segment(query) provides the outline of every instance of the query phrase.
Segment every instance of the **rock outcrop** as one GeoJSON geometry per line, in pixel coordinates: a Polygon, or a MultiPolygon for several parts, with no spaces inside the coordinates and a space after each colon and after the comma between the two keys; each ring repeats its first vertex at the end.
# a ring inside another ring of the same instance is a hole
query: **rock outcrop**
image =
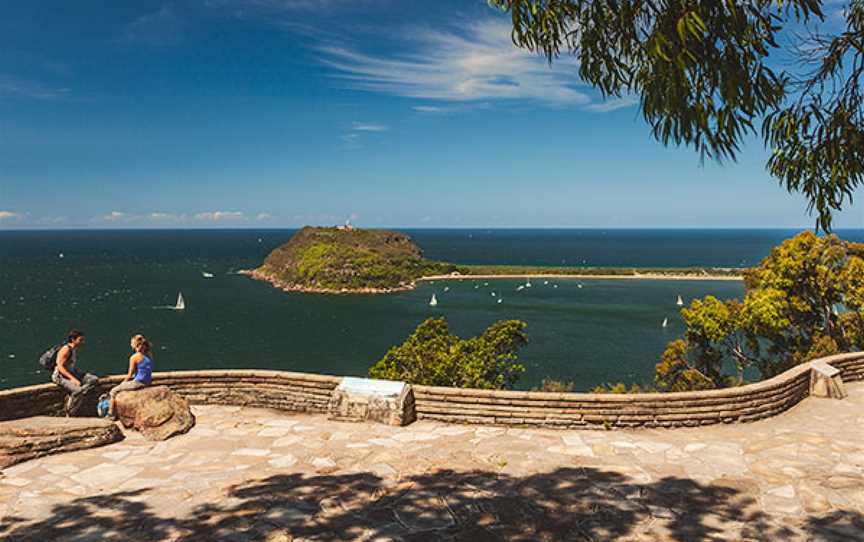
{"type": "Polygon", "coordinates": [[[123,434],[117,426],[109,420],[94,418],[68,418],[39,416],[0,422],[0,469],[28,460],[47,455],[101,446],[123,440],[123,434]]]}
{"type": "Polygon", "coordinates": [[[155,386],[133,391],[120,392],[115,396],[114,413],[125,427],[137,430],[149,440],[165,440],[175,435],[185,433],[194,426],[195,419],[191,412],[188,401],[165,386],[155,386]]]}

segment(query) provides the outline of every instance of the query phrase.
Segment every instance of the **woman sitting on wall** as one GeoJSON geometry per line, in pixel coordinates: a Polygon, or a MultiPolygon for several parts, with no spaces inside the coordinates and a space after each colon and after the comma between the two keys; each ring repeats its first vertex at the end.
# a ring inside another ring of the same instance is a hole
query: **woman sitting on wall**
{"type": "Polygon", "coordinates": [[[113,416],[115,398],[117,394],[122,391],[133,391],[150,385],[152,376],[153,364],[150,342],[142,335],[138,334],[131,338],[130,345],[134,352],[129,359],[129,366],[126,377],[121,383],[110,390],[109,416],[113,416]]]}

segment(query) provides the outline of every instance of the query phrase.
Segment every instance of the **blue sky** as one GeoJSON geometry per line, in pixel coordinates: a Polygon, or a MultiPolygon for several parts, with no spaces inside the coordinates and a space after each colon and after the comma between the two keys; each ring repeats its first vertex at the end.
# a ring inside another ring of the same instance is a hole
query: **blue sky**
{"type": "MultiPolygon", "coordinates": [[[[279,227],[338,223],[350,218],[360,226],[451,227],[811,227],[802,197],[789,194],[763,170],[766,153],[755,138],[737,163],[701,165],[691,149],[664,148],[654,141],[633,104],[626,100],[605,102],[577,78],[575,61],[564,57],[553,65],[511,46],[507,17],[490,10],[485,1],[355,0],[212,0],[161,2],[38,1],[6,3],[0,21],[0,228],[279,227]]],[[[854,205],[836,217],[835,227],[864,227],[863,192],[854,205]]]]}

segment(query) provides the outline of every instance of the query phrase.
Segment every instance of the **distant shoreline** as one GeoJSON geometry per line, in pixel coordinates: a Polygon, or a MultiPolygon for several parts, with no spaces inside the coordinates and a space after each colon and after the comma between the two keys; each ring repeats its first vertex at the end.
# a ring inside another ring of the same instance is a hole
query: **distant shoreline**
{"type": "Polygon", "coordinates": [[[700,275],[678,274],[647,273],[643,274],[638,273],[630,274],[576,274],[556,273],[552,274],[536,273],[522,273],[520,274],[471,274],[426,276],[417,279],[417,282],[438,280],[491,279],[523,279],[534,278],[538,279],[545,278],[590,280],[594,279],[611,280],[662,280],[691,281],[743,281],[743,275],[700,275]]]}
{"type": "Polygon", "coordinates": [[[255,269],[237,271],[237,274],[245,275],[251,278],[269,283],[275,288],[288,292],[340,295],[361,294],[386,294],[414,290],[419,282],[444,281],[514,279],[545,279],[582,280],[662,280],[685,281],[743,281],[743,275],[703,274],[698,274],[650,272],[640,273],[636,268],[629,274],[547,273],[512,273],[492,274],[488,273],[476,274],[453,274],[433,275],[417,278],[414,282],[401,286],[389,288],[334,289],[318,288],[287,283],[255,269]]]}

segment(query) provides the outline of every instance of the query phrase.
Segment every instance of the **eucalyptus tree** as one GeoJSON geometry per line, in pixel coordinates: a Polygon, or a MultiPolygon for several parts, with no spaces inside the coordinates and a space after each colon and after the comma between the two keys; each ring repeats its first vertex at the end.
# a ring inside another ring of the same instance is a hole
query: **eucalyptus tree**
{"type": "Polygon", "coordinates": [[[489,0],[489,4],[511,14],[513,27],[512,38],[516,46],[542,54],[552,63],[562,52],[574,55],[579,61],[579,76],[609,98],[635,97],[655,139],[664,144],[688,145],[696,150],[702,159],[735,160],[748,136],[759,134],[771,152],[766,168],[787,190],[805,195],[809,213],[816,212],[816,227],[829,232],[833,213],[851,201],[856,189],[864,180],[864,0],[837,2],[814,0],[489,0]]]}

